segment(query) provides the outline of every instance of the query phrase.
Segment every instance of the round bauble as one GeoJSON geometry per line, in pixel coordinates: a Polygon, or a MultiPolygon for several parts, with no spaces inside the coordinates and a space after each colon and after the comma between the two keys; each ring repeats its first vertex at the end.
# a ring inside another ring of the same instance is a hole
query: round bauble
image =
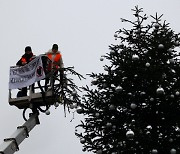
{"type": "Polygon", "coordinates": [[[169,50],[168,48],[168,52],[172,53],[173,51],[174,50],[170,48],[169,50]]]}
{"type": "Polygon", "coordinates": [[[103,88],[107,88],[109,86],[105,83],[103,83],[103,88]]]}
{"type": "Polygon", "coordinates": [[[180,95],[180,92],[178,91],[176,91],[175,95],[178,96],[180,95]]]}
{"type": "Polygon", "coordinates": [[[143,96],[147,93],[143,91],[139,93],[141,94],[139,95],[143,96]]]}
{"type": "Polygon", "coordinates": [[[112,125],[109,121],[106,125],[107,127],[111,127],[112,125]]]}
{"type": "Polygon", "coordinates": [[[72,104],[70,104],[70,109],[74,109],[74,105],[72,104]]]}
{"type": "Polygon", "coordinates": [[[83,137],[81,140],[80,138],[80,141],[83,145],[85,143],[85,139],[83,137]]]}
{"type": "Polygon", "coordinates": [[[159,24],[157,23],[156,22],[154,26],[157,30],[159,28],[159,24]]]}
{"type": "Polygon", "coordinates": [[[172,137],[171,139],[170,137],[169,142],[172,143],[173,141],[172,137]]]}
{"type": "Polygon", "coordinates": [[[100,61],[103,61],[105,59],[102,57],[101,56],[100,61]]]}
{"type": "Polygon", "coordinates": [[[102,150],[99,150],[95,153],[98,154],[102,154],[102,150]]]}
{"type": "Polygon", "coordinates": [[[98,117],[99,117],[100,114],[99,113],[95,113],[95,116],[98,117]]]}
{"type": "Polygon", "coordinates": [[[161,87],[159,87],[156,91],[157,94],[160,95],[164,94],[164,89],[161,87]]]}
{"type": "Polygon", "coordinates": [[[113,125],[112,128],[115,129],[116,129],[116,125],[113,125]]]}
{"type": "Polygon", "coordinates": [[[46,115],[50,115],[50,111],[48,110],[46,110],[45,113],[46,115]]]}
{"type": "Polygon", "coordinates": [[[78,104],[77,106],[77,103],[75,103],[73,104],[74,108],[77,108],[78,104]]]}
{"type": "Polygon", "coordinates": [[[59,106],[59,103],[57,102],[55,102],[54,106],[57,107],[59,106]]]}
{"type": "Polygon", "coordinates": [[[135,122],[135,120],[133,119],[131,121],[133,125],[135,122]]]}
{"type": "MultiPolygon", "coordinates": [[[[130,96],[132,96],[132,93],[130,92],[127,94],[130,96]]],[[[133,86],[133,85],[132,84],[132,86],[133,86]]]]}
{"type": "Polygon", "coordinates": [[[180,42],[179,44],[179,41],[176,41],[174,44],[177,46],[179,46],[180,42]]]}
{"type": "Polygon", "coordinates": [[[170,59],[169,62],[172,64],[175,62],[174,59],[170,59]]]}
{"type": "Polygon", "coordinates": [[[146,63],[146,65],[145,63],[146,67],[150,67],[150,63],[146,63]]]}
{"type": "Polygon", "coordinates": [[[153,129],[152,128],[151,124],[150,126],[149,124],[146,128],[149,130],[153,129]]]}
{"type": "Polygon", "coordinates": [[[146,135],[150,135],[151,133],[152,132],[148,131],[147,130],[146,135]]]}
{"type": "Polygon", "coordinates": [[[163,44],[159,44],[158,47],[159,49],[163,49],[164,47],[164,45],[163,44]]]}
{"type": "Polygon", "coordinates": [[[118,35],[116,34],[114,34],[114,37],[118,37],[118,35]]]}
{"type": "Polygon", "coordinates": [[[114,49],[113,51],[112,49],[110,52],[111,55],[115,53],[114,49]]]}
{"type": "Polygon", "coordinates": [[[174,95],[172,94],[169,96],[172,98],[174,98],[174,95]]]}
{"type": "Polygon", "coordinates": [[[153,149],[152,152],[152,154],[158,154],[158,153],[157,149],[153,149]]]}
{"type": "Polygon", "coordinates": [[[150,101],[153,102],[154,100],[154,98],[150,98],[150,101]]]}
{"type": "Polygon", "coordinates": [[[135,55],[132,56],[132,60],[134,61],[139,60],[139,56],[135,54],[135,55]]]}
{"type": "Polygon", "coordinates": [[[86,148],[83,148],[82,151],[85,152],[86,150],[86,148]]]}
{"type": "Polygon", "coordinates": [[[170,150],[170,154],[176,154],[176,148],[175,150],[174,148],[170,150]]]}
{"type": "Polygon", "coordinates": [[[81,114],[83,111],[83,109],[81,108],[79,108],[76,110],[78,114],[81,114]]]}
{"type": "Polygon", "coordinates": [[[75,90],[74,91],[73,90],[71,94],[73,95],[71,96],[76,96],[77,95],[77,91],[75,90]]]}
{"type": "Polygon", "coordinates": [[[137,78],[138,76],[139,75],[135,74],[134,77],[137,78]]]}
{"type": "Polygon", "coordinates": [[[96,81],[95,79],[91,81],[92,86],[93,85],[96,85],[97,83],[97,79],[96,81]]]}
{"type": "Polygon", "coordinates": [[[134,136],[134,132],[132,130],[128,130],[126,133],[126,137],[129,138],[133,138],[134,136]]]}
{"type": "Polygon", "coordinates": [[[104,67],[104,70],[107,71],[109,70],[108,67],[104,67]]]}
{"type": "Polygon", "coordinates": [[[109,107],[110,110],[115,110],[115,106],[111,104],[109,107]]]}
{"type": "Polygon", "coordinates": [[[115,88],[116,92],[120,92],[124,89],[120,86],[118,86],[115,88]]]}
{"type": "Polygon", "coordinates": [[[130,109],[134,109],[138,106],[134,103],[131,103],[130,107],[132,108],[130,109]]]}
{"type": "Polygon", "coordinates": [[[147,104],[146,103],[142,103],[142,104],[143,107],[147,107],[147,104]]]}

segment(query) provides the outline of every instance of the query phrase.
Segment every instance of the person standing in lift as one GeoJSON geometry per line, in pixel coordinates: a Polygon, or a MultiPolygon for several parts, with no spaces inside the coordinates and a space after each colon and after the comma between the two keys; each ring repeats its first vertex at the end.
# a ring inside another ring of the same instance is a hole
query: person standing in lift
{"type": "MultiPolygon", "coordinates": [[[[53,70],[54,70],[54,74],[52,75],[57,75],[59,67],[61,69],[60,72],[60,77],[61,83],[62,85],[63,75],[63,70],[64,66],[61,52],[58,50],[58,46],[57,44],[53,44],[52,49],[51,49],[47,52],[46,53],[47,57],[51,60],[51,62],[47,69],[48,69],[49,72],[53,70]]],[[[47,89],[47,85],[49,82],[49,78],[46,78],[45,83],[45,92],[47,89]]]]}
{"type": "MultiPolygon", "coordinates": [[[[23,66],[30,62],[31,61],[35,58],[35,55],[34,55],[30,46],[26,46],[25,49],[25,54],[23,54],[19,61],[16,63],[16,66],[23,66]]],[[[27,87],[23,87],[21,90],[21,91],[18,92],[17,97],[27,96],[27,87]]],[[[32,91],[34,91],[34,85],[32,85],[32,91]]]]}

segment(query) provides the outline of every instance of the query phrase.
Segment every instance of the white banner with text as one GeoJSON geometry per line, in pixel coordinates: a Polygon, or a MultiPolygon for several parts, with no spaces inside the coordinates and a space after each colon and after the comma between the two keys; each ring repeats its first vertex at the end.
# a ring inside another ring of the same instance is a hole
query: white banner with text
{"type": "Polygon", "coordinates": [[[37,56],[37,57],[32,60],[32,61],[27,64],[23,66],[17,67],[19,66],[10,67],[9,84],[9,89],[16,89],[26,87],[32,85],[32,84],[45,78],[45,75],[42,62],[41,56],[37,56]]]}

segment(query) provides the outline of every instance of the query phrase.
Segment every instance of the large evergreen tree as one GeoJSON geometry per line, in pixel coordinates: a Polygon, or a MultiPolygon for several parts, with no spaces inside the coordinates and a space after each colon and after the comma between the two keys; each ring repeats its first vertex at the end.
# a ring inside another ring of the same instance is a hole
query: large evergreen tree
{"type": "Polygon", "coordinates": [[[178,51],[180,43],[179,33],[178,35],[171,29],[166,21],[162,21],[162,15],[149,16],[154,21],[149,24],[147,22],[149,18],[143,12],[142,8],[135,7],[133,10],[135,21],[133,21],[122,19],[122,22],[130,23],[132,25],[131,29],[126,29],[124,28],[117,31],[114,36],[118,43],[115,45],[109,45],[110,52],[104,56],[104,60],[108,60],[110,64],[104,66],[104,73],[91,73],[89,77],[92,77],[92,87],[89,86],[83,87],[85,93],[80,104],[81,108],[77,110],[77,112],[85,115],[85,121],[77,126],[76,134],[80,139],[85,151],[91,151],[97,154],[146,154],[150,153],[155,154],[171,154],[180,153],[180,63],[178,59],[178,51]]]}

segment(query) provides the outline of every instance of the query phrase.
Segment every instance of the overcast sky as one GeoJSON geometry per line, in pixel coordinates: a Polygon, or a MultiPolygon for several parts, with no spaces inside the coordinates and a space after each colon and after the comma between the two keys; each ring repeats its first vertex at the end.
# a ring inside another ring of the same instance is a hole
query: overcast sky
{"type": "MultiPolygon", "coordinates": [[[[1,57],[0,64],[1,68],[0,79],[0,97],[1,101],[0,114],[0,144],[2,143],[4,138],[8,138],[16,129],[16,128],[24,123],[22,116],[22,111],[8,104],[8,91],[9,69],[10,66],[14,65],[24,52],[25,46],[29,45],[32,47],[34,54],[38,55],[45,52],[50,49],[53,43],[57,43],[59,46],[63,56],[65,67],[74,66],[76,71],[85,76],[86,73],[102,71],[102,67],[103,63],[99,61],[100,56],[108,52],[108,46],[112,43],[116,43],[113,36],[115,31],[124,26],[121,22],[119,18],[133,19],[131,8],[137,5],[140,7],[144,8],[144,12],[148,15],[155,15],[156,11],[159,14],[164,14],[163,19],[165,19],[176,32],[180,32],[180,15],[179,11],[180,5],[180,0],[94,0],[10,0],[0,0],[0,49],[1,57]]],[[[66,118],[64,117],[63,106],[56,109],[52,106],[50,115],[40,114],[40,124],[30,132],[30,136],[21,143],[20,150],[16,154],[42,154],[82,154],[82,146],[79,141],[79,140],[74,134],[74,128],[79,122],[80,117],[75,113],[75,118],[71,123],[72,114],[68,114],[66,118]]],[[[82,82],[84,85],[88,80],[82,82]]],[[[81,84],[78,80],[74,82],[81,84]]]]}

